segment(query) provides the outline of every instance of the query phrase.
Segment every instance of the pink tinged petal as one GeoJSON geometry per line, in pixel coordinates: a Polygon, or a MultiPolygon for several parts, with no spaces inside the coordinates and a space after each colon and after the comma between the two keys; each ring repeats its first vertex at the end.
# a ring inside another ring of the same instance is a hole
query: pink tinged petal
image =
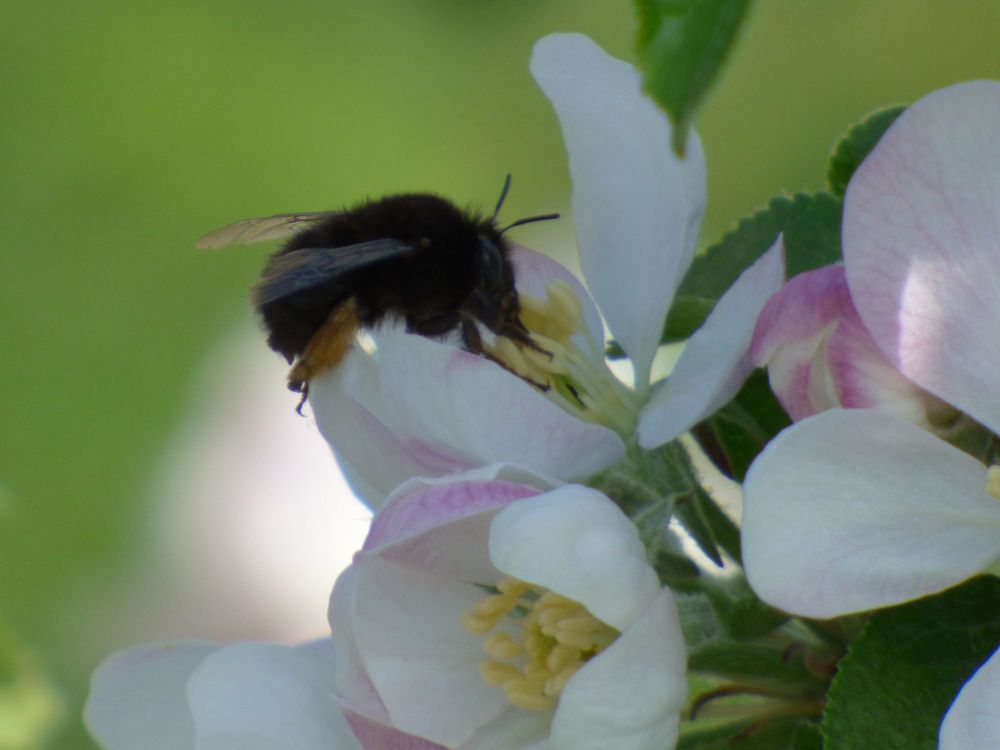
{"type": "MultiPolygon", "coordinates": [[[[386,708],[392,725],[403,731],[451,747],[461,745],[477,729],[510,709],[503,692],[486,684],[479,676],[478,665],[483,659],[482,638],[469,633],[460,623],[461,612],[483,599],[482,589],[472,584],[439,576],[366,554],[356,562],[357,581],[353,601],[354,635],[364,666],[386,708]]],[[[496,571],[487,583],[495,582],[500,576],[496,571]]]]}
{"type": "Polygon", "coordinates": [[[498,511],[515,501],[539,494],[532,488],[505,482],[457,482],[424,489],[393,502],[392,516],[373,527],[371,537],[365,544],[364,549],[403,566],[424,571],[439,577],[469,582],[494,582],[498,575],[484,547],[492,520],[498,511]],[[424,507],[432,519],[438,519],[438,524],[427,524],[416,516],[424,507]]]}
{"type": "Polygon", "coordinates": [[[678,614],[671,593],[666,589],[649,602],[647,611],[606,650],[589,662],[572,677],[563,691],[552,726],[551,750],[603,750],[610,747],[619,750],[660,750],[674,747],[677,739],[680,713],[687,699],[686,654],[678,614]]]}
{"type": "MultiPolygon", "coordinates": [[[[553,259],[524,247],[514,245],[511,257],[519,294],[541,299],[545,297],[548,286],[552,283],[558,281],[568,284],[581,303],[581,318],[588,338],[600,344],[604,342],[604,328],[600,314],[588,291],[572,272],[553,259]]],[[[602,360],[604,355],[602,349],[599,354],[602,360]]]]}
{"type": "Polygon", "coordinates": [[[645,448],[653,448],[671,441],[728,402],[739,390],[753,368],[749,354],[756,319],[767,301],[781,286],[784,279],[784,249],[780,236],[773,246],[737,279],[719,301],[703,325],[689,340],[669,377],[655,393],[641,414],[638,427],[639,445],[645,448]]]}
{"type": "Polygon", "coordinates": [[[938,750],[994,750],[1000,746],[1000,650],[997,650],[975,673],[965,684],[946,714],[940,730],[938,750]]]}
{"type": "Polygon", "coordinates": [[[845,201],[843,244],[850,288],[861,317],[881,349],[904,374],[930,392],[965,411],[994,431],[1000,431],[1000,391],[996,387],[996,375],[1000,370],[1000,338],[995,334],[1000,318],[1000,140],[996,136],[996,124],[1000,119],[1000,82],[980,81],[956,85],[930,94],[905,110],[851,179],[845,201]]]}
{"type": "Polygon", "coordinates": [[[566,479],[588,475],[616,462],[625,452],[621,438],[608,428],[583,422],[557,406],[536,389],[489,360],[422,337],[389,330],[379,334],[378,366],[362,370],[349,366],[361,358],[361,352],[351,356],[337,370],[312,382],[310,398],[321,431],[334,448],[369,485],[385,493],[412,476],[438,476],[497,462],[514,463],[541,474],[566,479]]]}
{"type": "Polygon", "coordinates": [[[614,503],[598,491],[586,487],[573,485],[560,488],[546,494],[513,503],[495,516],[489,532],[489,554],[497,569],[524,581],[545,587],[585,605],[594,616],[619,630],[624,630],[644,612],[660,588],[656,574],[647,562],[646,554],[635,527],[614,503]]]}
{"type": "MultiPolygon", "coordinates": [[[[346,717],[355,735],[365,750],[448,750],[443,746],[399,731],[386,724],[382,724],[362,715],[346,712],[346,717]]],[[[339,746],[327,750],[341,750],[339,746]]]]}
{"type": "Polygon", "coordinates": [[[515,500],[539,494],[533,487],[499,480],[452,480],[433,484],[408,484],[392,495],[374,518],[364,546],[365,550],[373,549],[440,528],[446,524],[491,511],[496,511],[515,500]]]}
{"type": "Polygon", "coordinates": [[[118,652],[104,661],[94,673],[90,692],[84,710],[84,722],[92,736],[104,750],[195,750],[194,726],[188,706],[186,688],[189,677],[218,646],[204,642],[182,642],[146,645],[118,652]]]}
{"type": "Polygon", "coordinates": [[[904,602],[946,589],[980,572],[1000,557],[1000,502],[986,493],[986,469],[982,464],[912,424],[883,413],[867,410],[831,410],[797,423],[780,434],[755,461],[745,481],[742,540],[745,566],[751,586],[767,603],[802,616],[825,618],[904,602]]]}
{"type": "Polygon", "coordinates": [[[553,34],[537,42],[529,68],[556,111],[565,139],[573,185],[573,209],[582,270],[612,333],[633,361],[638,387],[645,387],[671,298],[693,256],[705,202],[705,166],[699,138],[692,132],[685,159],[678,159],[670,148],[671,130],[666,116],[641,90],[640,74],[630,65],[607,54],[581,34],[553,34]]]}
{"type": "Polygon", "coordinates": [[[755,366],[766,366],[772,388],[788,414],[797,421],[830,408],[878,408],[917,423],[926,423],[930,396],[903,376],[880,351],[864,326],[852,302],[843,266],[828,266],[800,274],[787,282],[768,302],[758,320],[751,351],[751,360],[755,366]]]}
{"type": "Polygon", "coordinates": [[[360,748],[335,699],[333,654],[329,642],[295,647],[258,643],[241,643],[221,648],[206,659],[193,675],[188,685],[188,695],[197,736],[196,750],[320,750],[360,748]]]}

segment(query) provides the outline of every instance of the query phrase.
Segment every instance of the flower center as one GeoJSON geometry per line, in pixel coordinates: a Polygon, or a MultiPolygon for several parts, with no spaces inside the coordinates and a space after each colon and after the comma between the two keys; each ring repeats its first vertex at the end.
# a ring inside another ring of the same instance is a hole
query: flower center
{"type": "Polygon", "coordinates": [[[571,286],[562,280],[547,285],[545,298],[539,299],[521,295],[520,319],[543,352],[522,346],[505,337],[497,337],[488,352],[517,375],[537,386],[552,400],[568,411],[585,420],[607,426],[627,437],[634,428],[639,413],[634,393],[617,379],[608,367],[603,355],[603,342],[596,342],[582,323],[580,302],[571,286]]]}
{"type": "Polygon", "coordinates": [[[496,592],[462,613],[462,624],[472,633],[485,636],[483,648],[489,658],[480,663],[480,677],[489,684],[501,688],[512,705],[531,710],[545,710],[554,707],[564,686],[577,670],[616,639],[620,633],[596,618],[581,604],[542,588],[508,576],[496,585],[496,592]]]}

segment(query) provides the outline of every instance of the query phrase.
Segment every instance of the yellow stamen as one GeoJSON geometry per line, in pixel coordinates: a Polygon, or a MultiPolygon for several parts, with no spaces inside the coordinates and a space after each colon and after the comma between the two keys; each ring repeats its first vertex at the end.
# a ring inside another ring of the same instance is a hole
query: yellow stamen
{"type": "Polygon", "coordinates": [[[594,341],[582,320],[582,305],[573,288],[567,282],[557,281],[549,285],[543,298],[520,297],[520,319],[542,352],[502,336],[495,337],[492,344],[484,346],[485,350],[514,373],[541,389],[555,403],[584,420],[611,427],[623,435],[630,435],[637,419],[639,404],[633,393],[620,382],[609,369],[603,357],[603,341],[594,341]]]}
{"type": "Polygon", "coordinates": [[[578,669],[617,638],[618,632],[594,617],[579,602],[512,578],[506,578],[494,586],[501,593],[486,596],[462,614],[462,624],[474,634],[485,635],[504,619],[504,629],[488,634],[482,643],[487,659],[480,663],[480,676],[487,684],[502,688],[511,704],[530,710],[545,710],[553,707],[564,686],[578,669]]]}

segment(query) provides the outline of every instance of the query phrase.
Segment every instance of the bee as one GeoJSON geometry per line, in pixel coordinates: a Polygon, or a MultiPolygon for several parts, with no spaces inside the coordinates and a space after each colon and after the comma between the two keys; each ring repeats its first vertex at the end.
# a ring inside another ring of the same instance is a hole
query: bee
{"type": "Polygon", "coordinates": [[[479,325],[522,346],[539,350],[520,319],[520,306],[505,232],[515,226],[559,218],[557,213],[528,217],[499,229],[497,217],[511,185],[508,174],[493,214],[488,217],[460,208],[447,199],[428,193],[399,194],[362,202],[343,211],[282,214],[240,221],[203,236],[196,246],[210,249],[288,238],[287,243],[270,257],[250,296],[267,332],[267,344],[289,362],[288,389],[301,394],[299,411],[307,397],[310,380],[337,366],[351,347],[359,329],[371,329],[388,320],[403,321],[407,331],[436,339],[458,332],[465,349],[485,356],[479,325]]]}

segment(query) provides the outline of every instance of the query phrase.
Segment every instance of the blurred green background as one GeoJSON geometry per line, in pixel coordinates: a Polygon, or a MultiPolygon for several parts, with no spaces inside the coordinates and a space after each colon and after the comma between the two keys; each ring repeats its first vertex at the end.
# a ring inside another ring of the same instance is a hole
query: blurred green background
{"type": "MultiPolygon", "coordinates": [[[[464,203],[493,206],[504,174],[512,171],[515,184],[503,214],[509,218],[568,208],[569,184],[556,119],[527,72],[533,40],[552,31],[583,30],[614,54],[631,58],[633,23],[630,3],[602,0],[292,0],[282,3],[212,0],[55,2],[0,4],[0,330],[3,402],[0,500],[0,747],[90,748],[78,717],[90,671],[103,655],[143,635],[119,626],[131,614],[106,608],[107,588],[144,565],[155,476],[189,411],[201,362],[236,330],[253,325],[244,299],[267,249],[204,253],[192,248],[198,235],[235,219],[281,211],[322,209],[395,190],[432,189],[464,203]],[[46,741],[17,740],[17,728],[62,713],[46,741]]],[[[702,240],[708,241],[777,192],[821,188],[826,155],[838,134],[874,107],[908,101],[955,80],[1000,76],[1000,5],[993,0],[839,0],[759,0],[741,44],[698,120],[710,167],[709,207],[702,240]]],[[[572,247],[571,223],[564,221],[522,229],[521,241],[555,255],[572,247]]]]}

